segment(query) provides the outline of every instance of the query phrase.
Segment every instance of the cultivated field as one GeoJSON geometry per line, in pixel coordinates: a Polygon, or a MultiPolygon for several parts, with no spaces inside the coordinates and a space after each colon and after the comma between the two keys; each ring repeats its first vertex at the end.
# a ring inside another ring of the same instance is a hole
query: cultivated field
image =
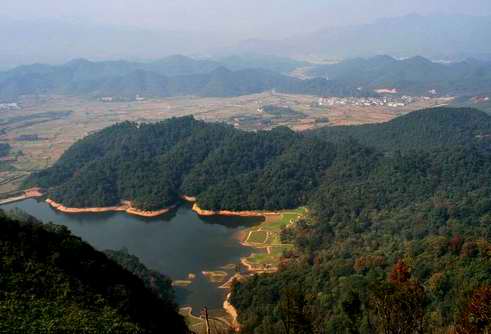
{"type": "Polygon", "coordinates": [[[244,245],[255,248],[255,252],[251,256],[242,259],[242,264],[246,266],[250,271],[257,272],[262,272],[275,271],[284,252],[293,248],[293,245],[282,243],[280,235],[282,229],[287,228],[294,225],[306,212],[306,208],[300,208],[296,210],[288,210],[283,212],[276,216],[268,216],[264,222],[258,226],[252,227],[245,232],[244,245]]]}

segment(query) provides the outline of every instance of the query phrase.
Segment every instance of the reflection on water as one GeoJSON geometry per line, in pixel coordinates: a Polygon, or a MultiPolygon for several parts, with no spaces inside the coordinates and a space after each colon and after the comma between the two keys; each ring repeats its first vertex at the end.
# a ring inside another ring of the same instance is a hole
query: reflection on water
{"type": "Polygon", "coordinates": [[[242,246],[234,236],[245,228],[261,222],[263,218],[217,217],[199,218],[188,205],[182,206],[166,215],[156,218],[147,218],[132,216],[125,213],[65,214],[55,211],[46,202],[31,199],[2,206],[4,210],[18,208],[43,221],[67,226],[72,232],[99,250],[127,248],[130,253],[138,256],[144,264],[169,276],[173,279],[187,279],[189,272],[197,275],[190,286],[176,289],[179,304],[192,306],[196,311],[205,305],[211,308],[220,308],[226,291],[217,288],[217,284],[211,283],[204,278],[202,271],[218,270],[228,264],[238,264],[241,257],[250,255],[251,250],[242,246]]]}

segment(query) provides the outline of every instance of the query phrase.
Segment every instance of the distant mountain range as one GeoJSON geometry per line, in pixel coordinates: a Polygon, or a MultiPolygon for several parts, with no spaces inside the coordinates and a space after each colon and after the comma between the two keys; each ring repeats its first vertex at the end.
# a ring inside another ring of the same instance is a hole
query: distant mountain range
{"type": "Polygon", "coordinates": [[[368,89],[395,88],[406,94],[427,94],[431,90],[436,90],[437,94],[462,95],[475,95],[491,93],[491,62],[480,61],[473,59],[452,63],[438,63],[419,56],[400,60],[387,56],[378,56],[367,59],[357,58],[348,60],[335,64],[313,66],[307,73],[312,76],[328,78],[335,81],[356,86],[361,86],[368,89]]]}
{"type": "Polygon", "coordinates": [[[137,95],[148,97],[167,97],[188,95],[222,97],[243,95],[263,92],[269,90],[276,90],[280,92],[299,94],[328,95],[368,95],[373,94],[348,85],[340,84],[332,80],[320,79],[302,80],[269,70],[268,67],[274,68],[278,71],[291,69],[302,63],[279,58],[252,58],[245,60],[240,57],[223,58],[223,63],[234,70],[230,70],[218,61],[193,59],[182,56],[172,56],[159,61],[148,63],[141,63],[121,61],[95,62],[81,59],[57,66],[38,64],[18,67],[12,70],[0,73],[0,100],[14,99],[21,95],[44,94],[57,94],[99,97],[106,96],[133,98],[137,95]],[[259,68],[244,68],[248,66],[255,66],[259,68]]]}
{"type": "Polygon", "coordinates": [[[491,28],[491,17],[479,17],[458,15],[434,15],[428,16],[408,15],[406,16],[381,19],[369,24],[329,28],[305,35],[296,36],[280,41],[252,40],[244,41],[237,46],[237,50],[242,51],[295,56],[323,56],[328,58],[343,59],[355,57],[368,57],[380,54],[388,54],[399,57],[408,57],[420,55],[434,59],[447,59],[452,60],[463,59],[467,57],[479,57],[491,59],[491,44],[487,43],[489,32],[491,28]]]}
{"type": "Polygon", "coordinates": [[[323,96],[374,96],[378,89],[395,89],[399,94],[416,95],[429,95],[474,96],[491,94],[491,63],[472,59],[455,63],[438,63],[419,56],[400,60],[387,56],[378,56],[371,58],[357,58],[346,60],[336,64],[314,65],[279,57],[259,56],[236,56],[217,59],[197,59],[176,55],[152,62],[142,62],[114,61],[94,62],[83,59],[74,60],[63,65],[47,65],[37,64],[18,67],[10,71],[0,72],[0,102],[13,100],[23,95],[51,94],[92,97],[96,98],[109,96],[117,98],[134,99],[136,95],[148,97],[200,96],[209,97],[227,97],[253,94],[273,90],[283,93],[323,96]],[[311,79],[304,80],[284,74],[306,65],[304,71],[311,79]]]}

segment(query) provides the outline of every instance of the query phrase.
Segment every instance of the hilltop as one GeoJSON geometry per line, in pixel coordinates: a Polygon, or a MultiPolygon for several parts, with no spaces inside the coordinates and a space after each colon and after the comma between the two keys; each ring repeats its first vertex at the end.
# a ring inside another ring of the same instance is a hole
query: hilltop
{"type": "Polygon", "coordinates": [[[443,107],[416,111],[394,119],[386,123],[352,126],[325,127],[311,132],[313,136],[324,139],[328,142],[342,142],[352,138],[365,145],[386,151],[395,150],[428,150],[459,145],[466,145],[482,141],[491,136],[491,117],[484,112],[468,108],[451,108],[443,107]]]}

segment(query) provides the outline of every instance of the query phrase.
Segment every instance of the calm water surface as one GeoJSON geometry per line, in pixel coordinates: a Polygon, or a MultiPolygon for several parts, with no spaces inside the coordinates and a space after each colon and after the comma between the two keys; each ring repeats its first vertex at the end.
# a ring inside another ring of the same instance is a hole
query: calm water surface
{"type": "Polygon", "coordinates": [[[73,234],[80,237],[99,250],[127,248],[130,254],[136,255],[148,267],[163,273],[174,279],[187,279],[188,273],[194,273],[197,277],[188,288],[177,288],[178,303],[183,306],[188,305],[193,307],[193,312],[197,312],[205,305],[211,308],[221,308],[226,290],[218,289],[218,285],[210,282],[200,273],[204,271],[217,270],[228,264],[238,264],[241,257],[250,255],[251,249],[241,246],[236,236],[240,231],[261,221],[257,218],[225,218],[221,217],[201,218],[193,212],[187,204],[164,216],[150,219],[127,215],[126,213],[64,214],[56,211],[43,201],[31,199],[1,206],[5,210],[18,208],[43,221],[67,226],[73,234]]]}

